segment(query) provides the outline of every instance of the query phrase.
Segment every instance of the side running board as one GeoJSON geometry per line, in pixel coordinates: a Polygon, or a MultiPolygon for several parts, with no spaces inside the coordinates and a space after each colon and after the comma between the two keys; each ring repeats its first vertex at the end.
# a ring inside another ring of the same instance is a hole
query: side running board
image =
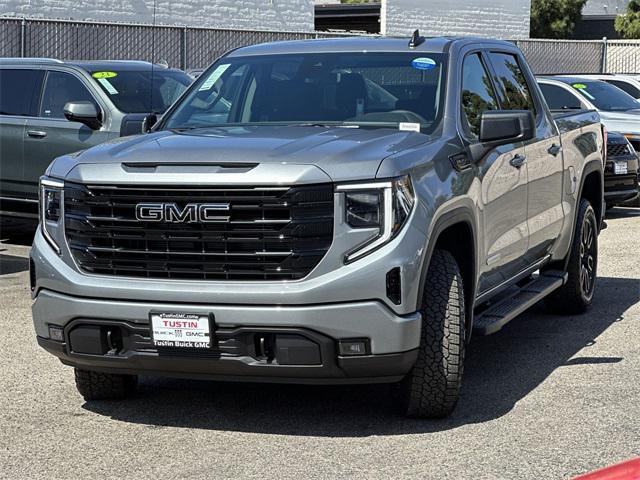
{"type": "Polygon", "coordinates": [[[479,314],[474,319],[473,330],[475,334],[484,335],[489,335],[498,331],[506,324],[565,283],[567,279],[567,272],[557,271],[546,271],[537,277],[509,297],[505,298],[490,306],[479,314]]]}

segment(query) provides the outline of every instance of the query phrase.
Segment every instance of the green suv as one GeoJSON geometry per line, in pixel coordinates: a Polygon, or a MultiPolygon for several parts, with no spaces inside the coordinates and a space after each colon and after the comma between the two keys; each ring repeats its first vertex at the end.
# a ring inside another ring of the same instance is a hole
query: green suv
{"type": "Polygon", "coordinates": [[[6,58],[0,60],[0,215],[37,218],[38,180],[55,157],[85,149],[116,137],[141,133],[144,120],[151,113],[159,114],[165,111],[193,80],[183,71],[140,61],[62,61],[52,59],[6,58]]]}

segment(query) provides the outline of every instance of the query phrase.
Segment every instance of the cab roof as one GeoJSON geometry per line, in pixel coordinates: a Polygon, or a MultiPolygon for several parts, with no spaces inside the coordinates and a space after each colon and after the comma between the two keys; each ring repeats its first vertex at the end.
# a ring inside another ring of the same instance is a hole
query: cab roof
{"type": "Polygon", "coordinates": [[[510,42],[483,38],[465,37],[444,37],[422,38],[422,43],[413,48],[409,48],[409,37],[396,38],[386,37],[347,37],[285,41],[263,43],[239,48],[230,52],[228,56],[233,57],[282,54],[309,53],[331,53],[365,51],[384,52],[414,52],[447,53],[453,44],[479,43],[506,46],[513,48],[514,44],[510,42]]]}

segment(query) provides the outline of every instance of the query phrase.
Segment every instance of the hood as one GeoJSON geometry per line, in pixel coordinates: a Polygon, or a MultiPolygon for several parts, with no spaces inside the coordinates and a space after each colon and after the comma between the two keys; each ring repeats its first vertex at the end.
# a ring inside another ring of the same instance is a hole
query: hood
{"type": "Polygon", "coordinates": [[[207,172],[207,167],[223,169],[249,169],[276,164],[280,172],[285,165],[312,166],[320,170],[334,181],[344,181],[375,178],[379,165],[387,157],[427,142],[432,138],[421,133],[400,131],[395,129],[379,129],[297,126],[253,126],[203,129],[192,132],[179,133],[168,131],[117,139],[76,154],[58,158],[51,170],[51,175],[65,177],[71,170],[84,165],[103,164],[117,164],[119,168],[142,169],[154,167],[174,170],[178,172],[191,168],[199,168],[202,173],[207,172]]]}
{"type": "Polygon", "coordinates": [[[627,112],[611,112],[599,111],[602,122],[609,131],[615,132],[640,134],[640,109],[627,112]]]}

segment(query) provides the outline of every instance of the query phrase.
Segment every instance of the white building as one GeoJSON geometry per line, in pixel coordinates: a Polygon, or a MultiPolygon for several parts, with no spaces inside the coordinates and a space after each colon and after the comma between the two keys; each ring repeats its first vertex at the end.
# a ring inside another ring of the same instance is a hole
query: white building
{"type": "MultiPolygon", "coordinates": [[[[0,0],[0,15],[23,17],[50,18],[151,24],[155,22],[159,24],[216,27],[220,28],[297,31],[314,31],[314,5],[318,3],[333,3],[338,0],[102,0],[0,0]]],[[[529,34],[530,0],[382,0],[381,11],[381,33],[391,35],[408,35],[417,28],[425,35],[470,35],[505,38],[527,38],[529,34]]]]}
{"type": "Polygon", "coordinates": [[[314,0],[179,0],[112,0],[0,0],[0,15],[8,16],[101,21],[112,22],[129,22],[150,24],[154,23],[154,4],[155,6],[155,19],[157,24],[216,27],[220,28],[301,31],[314,31],[314,0]]]}
{"type": "Polygon", "coordinates": [[[469,35],[510,39],[529,38],[531,0],[383,0],[381,16],[381,30],[389,35],[408,35],[418,27],[421,34],[429,36],[454,35],[469,35]]]}

